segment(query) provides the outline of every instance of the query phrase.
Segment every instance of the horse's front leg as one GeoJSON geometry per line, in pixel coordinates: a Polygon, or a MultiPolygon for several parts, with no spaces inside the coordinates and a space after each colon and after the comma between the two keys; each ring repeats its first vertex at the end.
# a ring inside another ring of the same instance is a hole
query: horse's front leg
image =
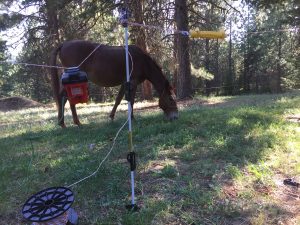
{"type": "Polygon", "coordinates": [[[117,108],[121,101],[125,93],[125,86],[126,85],[122,84],[118,93],[115,103],[111,112],[109,116],[111,119],[112,120],[114,119],[115,113],[117,109],[117,108]]]}
{"type": "Polygon", "coordinates": [[[63,128],[67,127],[66,126],[64,122],[64,108],[67,100],[66,93],[63,89],[59,94],[57,105],[58,111],[58,125],[62,127],[63,128]]]}
{"type": "Polygon", "coordinates": [[[137,88],[137,84],[136,84],[132,82],[131,87],[131,91],[130,89],[131,93],[130,97],[131,99],[130,98],[131,107],[131,118],[134,119],[133,112],[133,108],[136,92],[137,88]]]}
{"type": "Polygon", "coordinates": [[[70,102],[70,107],[72,114],[74,124],[75,124],[79,126],[81,125],[80,121],[79,121],[77,113],[75,104],[71,104],[70,102]]]}

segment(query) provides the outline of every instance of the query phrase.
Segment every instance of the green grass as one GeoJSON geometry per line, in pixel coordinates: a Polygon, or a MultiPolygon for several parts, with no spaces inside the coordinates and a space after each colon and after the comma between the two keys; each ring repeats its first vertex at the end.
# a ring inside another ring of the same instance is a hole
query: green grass
{"type": "MultiPolygon", "coordinates": [[[[134,148],[137,153],[136,201],[141,208],[138,213],[126,212],[125,205],[130,203],[129,165],[126,160],[128,150],[127,125],[117,139],[115,148],[97,175],[73,187],[75,198],[74,208],[79,214],[80,224],[92,225],[101,224],[229,224],[237,223],[252,224],[273,224],[293,218],[273,193],[277,187],[273,176],[300,178],[300,134],[299,123],[286,121],[286,116],[300,113],[300,91],[277,95],[258,95],[227,97],[200,98],[211,104],[194,105],[180,109],[180,118],[173,122],[165,121],[160,111],[136,111],[133,123],[133,138],[134,148]]],[[[113,123],[108,118],[108,109],[95,104],[80,108],[79,115],[83,126],[79,128],[72,125],[69,109],[66,113],[67,130],[56,126],[56,111],[52,108],[42,108],[4,113],[0,113],[0,127],[1,131],[0,142],[0,216],[0,224],[25,224],[20,213],[22,206],[31,195],[45,188],[55,186],[66,186],[93,172],[109,150],[116,133],[126,120],[126,112],[117,112],[116,119],[113,123]]]]}

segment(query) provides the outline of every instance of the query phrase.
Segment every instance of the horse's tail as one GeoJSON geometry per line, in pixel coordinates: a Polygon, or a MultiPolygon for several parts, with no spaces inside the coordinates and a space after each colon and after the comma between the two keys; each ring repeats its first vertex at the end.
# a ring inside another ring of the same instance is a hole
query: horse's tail
{"type": "Polygon", "coordinates": [[[58,68],[54,67],[56,66],[57,66],[57,56],[63,45],[64,44],[61,44],[53,50],[51,57],[50,65],[53,66],[51,69],[51,82],[53,93],[54,99],[56,102],[57,105],[59,101],[60,83],[58,75],[58,68]]]}

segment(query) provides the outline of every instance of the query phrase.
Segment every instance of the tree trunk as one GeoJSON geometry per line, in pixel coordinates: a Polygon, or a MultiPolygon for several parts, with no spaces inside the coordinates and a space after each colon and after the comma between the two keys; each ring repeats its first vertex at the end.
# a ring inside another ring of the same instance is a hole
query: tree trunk
{"type": "Polygon", "coordinates": [[[174,71],[173,82],[173,86],[175,90],[175,93],[177,93],[177,88],[178,72],[178,54],[177,56],[178,48],[178,35],[175,35],[174,38],[174,49],[173,53],[174,61],[174,71]]]}
{"type": "MultiPolygon", "coordinates": [[[[140,27],[134,27],[132,31],[134,35],[134,42],[135,44],[146,52],[147,50],[146,38],[146,34],[144,28],[140,27]]],[[[143,23],[143,5],[144,1],[142,0],[133,0],[131,1],[132,5],[133,15],[136,23],[143,23]]],[[[149,100],[153,99],[152,92],[152,84],[147,80],[142,83],[142,98],[148,100],[149,100]]]]}
{"type": "Polygon", "coordinates": [[[221,80],[222,80],[220,76],[219,69],[219,42],[217,38],[217,42],[216,57],[216,73],[215,77],[216,85],[217,89],[216,87],[216,95],[219,96],[220,88],[219,88],[221,85],[221,80]]]}
{"type": "MultiPolygon", "coordinates": [[[[49,48],[54,49],[57,47],[60,42],[59,28],[58,11],[57,2],[49,0],[45,0],[46,16],[46,27],[45,31],[46,31],[45,37],[49,37],[48,42],[47,44],[49,48]]],[[[54,99],[56,99],[56,95],[57,95],[56,91],[52,88],[54,99]]],[[[49,77],[51,77],[50,70],[47,70],[48,76],[49,77]]],[[[50,57],[47,61],[49,62],[50,61],[50,57]]],[[[53,79],[51,79],[51,82],[53,82],[53,79]]]]}
{"type": "MultiPolygon", "coordinates": [[[[210,52],[209,39],[206,39],[205,42],[205,69],[208,71],[210,71],[210,56],[209,58],[210,52]]],[[[205,82],[205,90],[206,96],[209,96],[211,92],[211,81],[206,79],[205,82]]]]}
{"type": "MultiPolygon", "coordinates": [[[[250,49],[249,38],[249,34],[248,32],[250,31],[249,27],[250,21],[249,16],[250,18],[249,7],[248,5],[247,23],[246,27],[247,31],[247,34],[245,42],[244,53],[244,63],[243,80],[243,89],[245,93],[251,92],[250,91],[250,74],[249,76],[250,70],[249,59],[250,49]]],[[[247,4],[250,4],[248,3],[250,2],[246,1],[247,4]]]]}
{"type": "Polygon", "coordinates": [[[245,93],[251,92],[250,91],[250,78],[249,71],[250,73],[249,64],[249,56],[248,58],[249,52],[249,45],[248,34],[246,40],[246,41],[244,49],[244,59],[243,72],[243,89],[245,93]]]}
{"type": "Polygon", "coordinates": [[[52,47],[56,47],[57,45],[60,41],[59,33],[59,29],[58,14],[57,3],[50,0],[46,0],[45,3],[45,4],[47,11],[47,28],[46,30],[47,34],[45,35],[51,39],[49,39],[51,43],[52,47]]]}
{"type": "Polygon", "coordinates": [[[232,61],[232,30],[232,23],[230,20],[230,37],[229,44],[228,61],[228,70],[226,86],[228,86],[224,89],[228,90],[226,92],[227,95],[232,95],[233,91],[233,78],[232,61]]]}
{"type": "MultiPolygon", "coordinates": [[[[277,69],[276,86],[276,92],[281,92],[281,79],[282,71],[281,67],[282,51],[282,34],[283,33],[279,32],[278,48],[278,52],[277,69]]],[[[282,29],[282,26],[280,26],[280,29],[282,29]]]]}
{"type": "MultiPolygon", "coordinates": [[[[192,93],[191,90],[191,70],[190,66],[189,47],[189,37],[181,34],[178,34],[178,43],[177,50],[178,48],[177,55],[178,64],[177,85],[177,95],[179,99],[184,99],[182,98],[190,97],[192,93]]],[[[175,19],[178,31],[179,30],[184,31],[188,31],[188,18],[187,1],[185,0],[175,0],[175,19]]]]}

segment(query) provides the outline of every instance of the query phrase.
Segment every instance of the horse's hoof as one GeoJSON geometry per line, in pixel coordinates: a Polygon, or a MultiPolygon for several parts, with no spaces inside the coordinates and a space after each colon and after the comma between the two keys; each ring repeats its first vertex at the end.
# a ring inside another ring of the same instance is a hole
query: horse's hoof
{"type": "Polygon", "coordinates": [[[109,116],[112,122],[114,119],[114,115],[112,115],[110,114],[109,116]]]}

